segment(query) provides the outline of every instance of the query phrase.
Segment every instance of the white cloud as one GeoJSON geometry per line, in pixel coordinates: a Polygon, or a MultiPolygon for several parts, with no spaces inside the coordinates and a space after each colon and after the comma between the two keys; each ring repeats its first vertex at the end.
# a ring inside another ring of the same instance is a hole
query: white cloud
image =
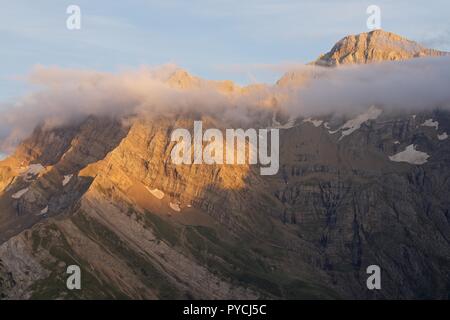
{"type": "Polygon", "coordinates": [[[29,80],[41,89],[30,93],[5,109],[0,120],[0,125],[7,137],[2,146],[13,145],[29,134],[37,124],[44,124],[47,128],[76,122],[91,114],[116,116],[137,115],[148,116],[178,114],[194,111],[213,116],[220,114],[223,122],[236,121],[240,124],[270,121],[274,111],[280,111],[293,119],[297,117],[313,117],[328,114],[346,115],[350,118],[365,112],[372,105],[385,110],[416,111],[437,108],[450,109],[450,57],[414,59],[410,61],[334,68],[322,68],[304,67],[298,70],[307,74],[307,81],[297,86],[257,86],[250,90],[226,94],[206,80],[197,88],[182,90],[170,86],[165,80],[177,69],[172,65],[155,68],[143,67],[136,70],[127,70],[117,73],[100,72],[92,70],[66,69],[37,66],[29,76],[29,80]]]}

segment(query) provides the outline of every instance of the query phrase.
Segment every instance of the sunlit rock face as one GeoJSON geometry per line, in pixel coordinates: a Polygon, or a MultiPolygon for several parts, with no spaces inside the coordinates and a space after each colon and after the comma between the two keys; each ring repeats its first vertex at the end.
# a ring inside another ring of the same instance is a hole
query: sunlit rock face
{"type": "Polygon", "coordinates": [[[371,32],[348,36],[339,41],[330,51],[316,60],[315,64],[325,66],[335,66],[343,64],[361,64],[386,61],[396,61],[428,56],[443,56],[449,53],[431,49],[428,49],[413,41],[407,39],[395,34],[381,30],[376,30],[371,32]]]}
{"type": "MultiPolygon", "coordinates": [[[[316,118],[292,118],[275,115],[267,119],[267,126],[280,129],[280,171],[274,176],[261,176],[256,165],[174,165],[169,158],[175,143],[169,140],[173,128],[192,128],[193,120],[202,120],[205,127],[225,129],[221,115],[184,114],[148,118],[131,116],[125,119],[90,116],[73,125],[49,129],[38,127],[9,158],[0,162],[0,298],[111,298],[164,299],[190,298],[203,299],[312,298],[323,299],[346,298],[372,299],[381,298],[448,298],[450,259],[450,201],[450,144],[443,134],[450,131],[450,113],[437,110],[425,112],[392,114],[375,106],[356,115],[337,118],[327,114],[316,118]],[[65,290],[66,268],[72,264],[80,265],[83,273],[83,291],[65,290]],[[381,292],[368,291],[366,285],[366,267],[373,264],[381,266],[383,275],[381,292]]],[[[324,59],[331,65],[411,58],[425,54],[438,54],[392,34],[377,31],[343,39],[324,59]]],[[[218,86],[224,94],[241,94],[268,89],[262,85],[242,89],[229,82],[209,82],[177,70],[167,81],[180,90],[193,90],[200,86],[218,86]]],[[[280,85],[296,79],[290,73],[280,85]]]]}

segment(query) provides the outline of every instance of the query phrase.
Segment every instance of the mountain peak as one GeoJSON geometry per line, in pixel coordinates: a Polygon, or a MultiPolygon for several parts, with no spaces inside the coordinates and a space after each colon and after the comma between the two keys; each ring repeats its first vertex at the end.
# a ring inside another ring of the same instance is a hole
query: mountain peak
{"type": "Polygon", "coordinates": [[[188,89],[201,86],[200,85],[201,79],[191,75],[186,70],[182,69],[177,69],[170,75],[167,81],[168,84],[173,87],[181,89],[188,89]]]}
{"type": "Polygon", "coordinates": [[[187,89],[202,88],[208,87],[216,90],[223,93],[230,93],[240,91],[240,87],[236,85],[233,81],[229,80],[206,80],[196,76],[192,75],[183,69],[177,69],[170,75],[166,81],[171,87],[179,89],[187,89]]]}
{"type": "Polygon", "coordinates": [[[337,42],[329,52],[321,56],[314,64],[325,66],[336,66],[342,64],[364,64],[374,62],[403,60],[420,57],[431,56],[440,56],[447,55],[449,53],[423,47],[418,43],[407,39],[394,33],[381,30],[374,30],[374,31],[347,36],[337,42]]]}

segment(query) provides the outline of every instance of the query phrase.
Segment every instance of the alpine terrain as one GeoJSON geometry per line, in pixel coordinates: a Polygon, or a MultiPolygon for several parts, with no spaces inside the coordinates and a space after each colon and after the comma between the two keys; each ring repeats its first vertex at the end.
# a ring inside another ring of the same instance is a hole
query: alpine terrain
{"type": "MultiPolygon", "coordinates": [[[[264,111],[245,127],[280,129],[280,168],[276,175],[262,176],[257,165],[176,165],[171,162],[171,151],[175,144],[169,140],[174,128],[192,128],[194,120],[202,120],[205,127],[226,129],[230,126],[222,121],[223,115],[198,112],[162,113],[152,117],[91,115],[69,125],[36,127],[31,135],[17,146],[16,151],[0,162],[0,299],[391,299],[450,299],[450,139],[450,113],[436,106],[425,106],[421,112],[394,112],[375,105],[354,116],[290,117],[281,111],[275,112],[279,97],[273,95],[264,111]],[[82,290],[68,290],[66,269],[70,264],[81,267],[82,290]],[[371,265],[381,266],[382,290],[368,290],[366,268],[371,265]]],[[[350,64],[360,65],[447,55],[388,32],[378,30],[341,39],[331,50],[309,65],[319,68],[339,68],[350,64]]],[[[181,92],[206,87],[225,96],[244,96],[265,90],[306,86],[311,74],[296,70],[287,73],[273,86],[263,85],[239,86],[230,81],[205,80],[178,69],[164,80],[166,85],[181,92]]]]}

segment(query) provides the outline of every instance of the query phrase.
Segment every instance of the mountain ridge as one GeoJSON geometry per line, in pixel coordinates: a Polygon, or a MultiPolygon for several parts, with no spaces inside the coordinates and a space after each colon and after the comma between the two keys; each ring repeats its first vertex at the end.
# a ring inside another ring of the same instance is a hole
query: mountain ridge
{"type": "MultiPolygon", "coordinates": [[[[450,132],[450,115],[447,111],[433,110],[413,113],[391,114],[372,108],[365,113],[342,123],[334,130],[330,129],[331,117],[290,119],[289,125],[280,125],[280,171],[276,176],[261,177],[256,167],[248,165],[176,166],[169,159],[174,144],[167,135],[175,127],[191,128],[194,120],[202,120],[205,128],[223,128],[222,115],[162,115],[155,118],[131,117],[125,121],[111,117],[90,116],[77,124],[49,130],[39,128],[7,159],[0,163],[0,298],[36,298],[84,299],[89,298],[182,299],[329,299],[344,298],[373,299],[428,298],[447,299],[450,286],[450,203],[446,196],[450,191],[450,147],[448,139],[440,140],[439,133],[450,132]],[[82,268],[83,290],[68,292],[65,287],[65,268],[72,263],[82,268]],[[381,291],[368,291],[366,285],[366,267],[373,264],[381,265],[383,277],[381,291]],[[421,164],[392,161],[392,156],[412,148],[430,156],[421,164]]],[[[168,81],[181,91],[209,84],[229,92],[234,86],[226,82],[206,82],[181,70],[170,75],[168,81]]]]}

